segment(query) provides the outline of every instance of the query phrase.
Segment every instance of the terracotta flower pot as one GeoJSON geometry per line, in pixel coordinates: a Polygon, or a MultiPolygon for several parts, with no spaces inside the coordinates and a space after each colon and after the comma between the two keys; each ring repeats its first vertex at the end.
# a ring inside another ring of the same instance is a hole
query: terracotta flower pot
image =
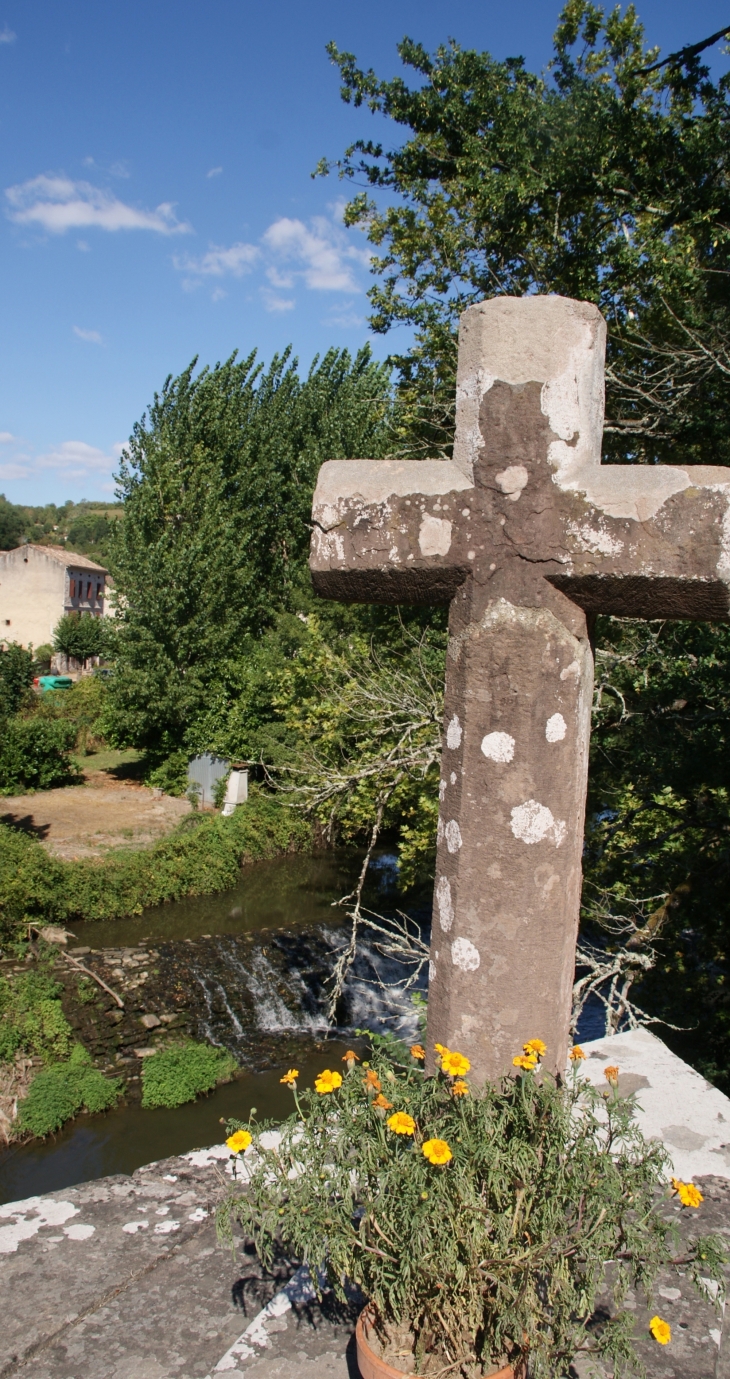
{"type": "MultiPolygon", "coordinates": [[[[356,1328],[357,1361],[362,1379],[408,1379],[402,1371],[394,1368],[376,1354],[369,1344],[370,1318],[369,1309],[366,1307],[359,1317],[356,1328]]],[[[491,1374],[488,1379],[516,1379],[513,1367],[507,1366],[491,1374]]]]}

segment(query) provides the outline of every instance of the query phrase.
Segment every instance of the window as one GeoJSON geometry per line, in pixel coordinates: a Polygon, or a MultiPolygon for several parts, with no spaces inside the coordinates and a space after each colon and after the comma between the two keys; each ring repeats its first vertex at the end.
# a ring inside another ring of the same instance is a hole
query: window
{"type": "Polygon", "coordinates": [[[97,583],[96,595],[97,599],[101,599],[103,596],[103,592],[104,586],[102,582],[97,583]]]}
{"type": "Polygon", "coordinates": [[[72,578],[70,581],[70,597],[73,599],[76,595],[76,581],[72,578]]]}
{"type": "Polygon", "coordinates": [[[87,584],[87,600],[90,600],[92,596],[92,584],[90,580],[87,584]]]}

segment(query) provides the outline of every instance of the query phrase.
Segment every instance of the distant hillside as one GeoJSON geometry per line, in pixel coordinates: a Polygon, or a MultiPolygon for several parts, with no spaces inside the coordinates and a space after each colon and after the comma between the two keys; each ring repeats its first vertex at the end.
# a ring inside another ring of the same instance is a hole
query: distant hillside
{"type": "Polygon", "coordinates": [[[112,524],[122,518],[123,504],[84,501],[76,503],[69,501],[62,505],[30,506],[16,505],[9,502],[0,493],[0,550],[12,549],[26,540],[39,544],[67,545],[69,549],[89,557],[103,564],[106,556],[112,524]]]}

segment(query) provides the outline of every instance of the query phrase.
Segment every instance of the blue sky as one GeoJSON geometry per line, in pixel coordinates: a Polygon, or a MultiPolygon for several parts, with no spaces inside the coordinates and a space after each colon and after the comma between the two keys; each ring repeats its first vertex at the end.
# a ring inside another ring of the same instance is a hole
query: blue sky
{"type": "MultiPolygon", "coordinates": [[[[405,33],[432,48],[449,37],[503,57],[522,53],[533,70],[545,67],[560,5],[552,0],[386,0],[252,3],[248,0],[143,0],[112,4],[91,0],[40,0],[3,4],[0,0],[0,284],[0,488],[12,501],[30,503],[112,497],[114,464],[130,430],[168,374],[180,371],[195,354],[208,364],[256,347],[265,361],[291,341],[303,365],[332,344],[355,349],[367,340],[368,252],[361,232],[343,230],[338,211],[347,189],[335,179],[312,181],[310,174],[321,156],[336,157],[353,138],[374,133],[373,118],[340,102],[338,75],[323,50],[329,38],[386,77],[400,69],[395,46],[405,33]]],[[[725,0],[646,0],[638,5],[650,40],[665,52],[709,35],[730,19],[725,0]]],[[[381,358],[391,348],[388,337],[374,337],[372,346],[381,358]]]]}

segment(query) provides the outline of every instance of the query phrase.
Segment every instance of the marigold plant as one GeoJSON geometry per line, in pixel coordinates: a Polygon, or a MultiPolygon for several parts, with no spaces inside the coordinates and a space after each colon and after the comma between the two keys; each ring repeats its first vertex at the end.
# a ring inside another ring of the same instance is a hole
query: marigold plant
{"type": "MultiPolygon", "coordinates": [[[[219,1229],[230,1241],[235,1221],[254,1242],[263,1264],[270,1264],[280,1250],[309,1265],[316,1288],[331,1287],[341,1300],[354,1284],[373,1307],[377,1337],[407,1339],[412,1374],[477,1376],[508,1363],[521,1375],[528,1353],[530,1379],[549,1379],[567,1372],[578,1350],[608,1364],[616,1377],[633,1372],[631,1336],[635,1315],[621,1306],[628,1290],[640,1286],[650,1297],[653,1278],[673,1257],[670,1229],[656,1208],[662,1193],[670,1192],[665,1151],[659,1142],[644,1140],[633,1113],[633,1101],[614,1090],[608,1099],[580,1075],[580,1060],[575,1060],[567,1082],[559,1084],[531,1059],[498,1085],[469,1083],[467,1095],[455,1095],[454,1078],[441,1069],[431,1077],[407,1048],[373,1035],[374,1050],[364,1075],[354,1064],[328,1096],[308,1088],[300,1093],[299,1111],[278,1127],[229,1124],[227,1133],[250,1128],[254,1140],[239,1161],[239,1177],[219,1215],[219,1229]],[[605,1260],[614,1260],[612,1319],[592,1325],[596,1296],[606,1287],[605,1260]],[[375,1083],[386,1085],[393,1110],[374,1095],[375,1083]]],[[[682,1249],[682,1268],[697,1281],[715,1279],[722,1297],[723,1252],[708,1236],[682,1249]]]]}

